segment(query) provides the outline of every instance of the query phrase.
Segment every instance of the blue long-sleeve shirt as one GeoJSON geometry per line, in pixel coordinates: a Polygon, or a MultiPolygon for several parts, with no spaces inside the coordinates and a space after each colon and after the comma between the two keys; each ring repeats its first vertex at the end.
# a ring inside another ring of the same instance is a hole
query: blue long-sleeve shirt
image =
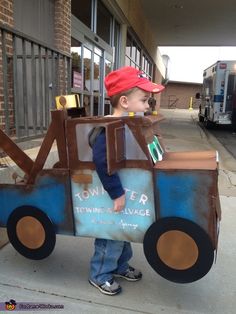
{"type": "Polygon", "coordinates": [[[96,169],[96,170],[105,190],[106,190],[111,198],[111,199],[115,199],[121,196],[125,193],[120,180],[119,175],[115,173],[111,175],[108,174],[107,164],[106,151],[106,140],[105,131],[104,129],[97,137],[92,147],[93,155],[93,162],[95,163],[96,169]]]}

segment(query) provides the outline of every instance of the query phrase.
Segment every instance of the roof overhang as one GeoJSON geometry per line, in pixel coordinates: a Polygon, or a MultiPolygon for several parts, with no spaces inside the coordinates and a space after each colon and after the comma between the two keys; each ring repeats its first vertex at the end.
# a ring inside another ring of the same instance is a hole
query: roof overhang
{"type": "Polygon", "coordinates": [[[143,9],[144,14],[148,20],[157,42],[156,41],[157,46],[236,46],[236,25],[235,21],[236,13],[236,5],[235,0],[226,0],[222,2],[213,0],[198,1],[194,0],[139,0],[143,9]]]}

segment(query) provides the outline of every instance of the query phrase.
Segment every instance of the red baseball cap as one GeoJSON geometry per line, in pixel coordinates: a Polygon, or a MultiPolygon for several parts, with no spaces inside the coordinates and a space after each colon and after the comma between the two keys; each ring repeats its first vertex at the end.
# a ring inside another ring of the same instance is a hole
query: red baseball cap
{"type": "Polygon", "coordinates": [[[105,77],[105,85],[108,95],[108,96],[112,96],[135,87],[137,87],[145,91],[152,93],[159,93],[164,90],[165,87],[159,84],[154,83],[150,81],[145,77],[143,72],[133,67],[127,66],[111,72],[105,77]]]}

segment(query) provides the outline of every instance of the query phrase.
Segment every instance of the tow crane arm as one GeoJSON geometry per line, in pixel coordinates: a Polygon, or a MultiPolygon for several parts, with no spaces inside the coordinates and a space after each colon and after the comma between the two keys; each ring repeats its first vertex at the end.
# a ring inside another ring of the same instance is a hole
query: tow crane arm
{"type": "Polygon", "coordinates": [[[19,167],[27,176],[27,184],[33,184],[37,175],[42,169],[45,163],[52,146],[55,139],[57,144],[59,158],[59,162],[56,167],[64,168],[68,168],[68,162],[66,146],[65,127],[65,112],[62,110],[56,110],[51,112],[52,117],[52,121],[47,132],[40,148],[37,156],[34,162],[21,148],[17,146],[17,144],[0,129],[0,146],[3,150],[19,167]]]}

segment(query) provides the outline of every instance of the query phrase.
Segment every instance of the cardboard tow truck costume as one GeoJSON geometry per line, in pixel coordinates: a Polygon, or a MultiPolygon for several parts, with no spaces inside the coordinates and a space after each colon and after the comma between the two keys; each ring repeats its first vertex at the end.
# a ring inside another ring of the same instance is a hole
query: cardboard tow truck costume
{"type": "Polygon", "coordinates": [[[112,117],[88,117],[70,118],[64,110],[53,110],[52,121],[35,161],[33,161],[10,140],[4,133],[0,130],[0,146],[25,173],[25,180],[14,184],[0,184],[0,227],[6,227],[11,244],[22,255],[31,259],[42,259],[50,255],[54,248],[57,234],[76,236],[94,237],[143,243],[144,252],[148,262],[157,273],[168,280],[178,283],[187,283],[195,281],[204,276],[211,268],[217,248],[220,208],[217,185],[218,165],[215,151],[191,152],[164,152],[159,141],[159,123],[162,116],[140,116],[116,118],[112,117]],[[113,203],[104,189],[97,175],[92,159],[92,151],[88,142],[88,136],[92,129],[101,126],[106,129],[108,173],[118,172],[126,193],[126,207],[118,214],[112,210],[113,203]],[[57,142],[59,160],[52,169],[42,169],[54,140],[57,142]]]}

